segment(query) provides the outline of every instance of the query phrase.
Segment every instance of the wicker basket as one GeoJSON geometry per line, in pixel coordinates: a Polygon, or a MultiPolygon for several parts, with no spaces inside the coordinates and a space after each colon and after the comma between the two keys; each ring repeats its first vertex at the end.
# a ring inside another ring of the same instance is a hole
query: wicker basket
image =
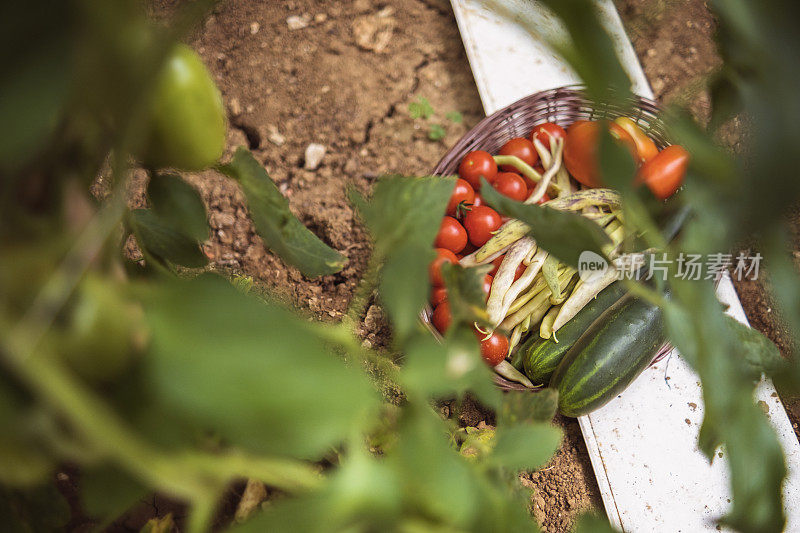
{"type": "MultiPolygon", "coordinates": [[[[628,116],[653,138],[660,149],[668,145],[662,124],[658,117],[660,108],[654,101],[639,97],[634,97],[623,105],[595,104],[590,101],[580,86],[567,86],[530,95],[485,118],[456,143],[441,160],[434,171],[434,175],[455,175],[462,159],[469,151],[482,150],[495,154],[510,138],[527,137],[534,126],[544,122],[554,122],[565,128],[577,120],[596,120],[606,118],[613,119],[620,116],[628,116]]],[[[495,375],[495,381],[502,388],[512,390],[531,390],[523,385],[495,375]]],[[[671,351],[672,347],[666,343],[659,351],[653,363],[659,361],[671,351]]],[[[430,308],[423,311],[422,320],[433,332],[439,335],[430,323],[430,308]]]]}

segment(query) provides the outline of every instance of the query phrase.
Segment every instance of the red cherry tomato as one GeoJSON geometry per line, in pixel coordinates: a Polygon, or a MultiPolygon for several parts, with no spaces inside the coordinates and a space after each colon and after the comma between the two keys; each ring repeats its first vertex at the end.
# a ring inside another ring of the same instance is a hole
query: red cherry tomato
{"type": "Polygon", "coordinates": [[[433,287],[431,291],[430,300],[431,305],[435,307],[447,300],[447,295],[445,287],[433,287]]]}
{"type": "Polygon", "coordinates": [[[478,248],[473,245],[468,241],[466,246],[465,247],[458,256],[459,255],[465,256],[470,254],[477,250],[478,248]]]}
{"type": "Polygon", "coordinates": [[[689,162],[689,153],[682,147],[678,145],[672,145],[667,147],[643,165],[638,172],[637,181],[644,182],[657,198],[666,199],[676,192],[683,182],[689,162]]]}
{"type": "Polygon", "coordinates": [[[516,269],[515,273],[514,278],[515,281],[520,278],[527,269],[527,265],[523,264],[525,263],[520,263],[520,264],[516,269]]]}
{"type": "Polygon", "coordinates": [[[456,216],[460,204],[468,205],[473,202],[475,195],[474,190],[470,184],[465,179],[457,179],[454,189],[447,206],[446,210],[446,214],[452,216],[456,216]]]}
{"type": "MultiPolygon", "coordinates": [[[[491,263],[493,266],[488,275],[495,276],[505,256],[506,255],[501,255],[492,261],[491,263]]],[[[522,263],[516,268],[514,279],[515,281],[520,278],[527,268],[527,265],[522,263]]]]}
{"type": "Polygon", "coordinates": [[[537,184],[536,182],[526,176],[521,176],[521,177],[525,183],[528,191],[528,195],[534,190],[537,184]]]}
{"type": "Polygon", "coordinates": [[[508,172],[502,172],[497,174],[492,185],[500,194],[517,201],[524,201],[527,197],[528,188],[524,179],[519,174],[508,172]]]}
{"type": "Polygon", "coordinates": [[[492,276],[488,274],[484,276],[483,285],[483,290],[486,296],[487,301],[488,299],[490,294],[492,282],[493,282],[493,276],[492,276]]]}
{"type": "MultiPolygon", "coordinates": [[[[532,142],[525,138],[513,138],[501,147],[498,155],[516,156],[532,167],[538,160],[538,155],[532,142]]],[[[511,172],[515,170],[514,166],[504,165],[500,169],[511,172]]]]}
{"type": "Polygon", "coordinates": [[[441,334],[445,334],[452,321],[452,317],[448,302],[444,301],[435,308],[431,316],[431,322],[434,326],[441,334]]]}
{"type": "Polygon", "coordinates": [[[487,152],[479,150],[468,153],[461,162],[458,172],[460,177],[468,182],[472,187],[474,191],[480,191],[480,178],[484,177],[487,181],[491,182],[497,174],[498,170],[497,166],[492,156],[487,152]]]}
{"type": "Polygon", "coordinates": [[[531,132],[530,137],[531,142],[535,139],[539,140],[546,148],[550,149],[551,145],[551,139],[566,139],[566,132],[562,127],[557,124],[548,122],[535,126],[531,132]]]}
{"type": "Polygon", "coordinates": [[[500,215],[488,206],[473,207],[464,218],[464,223],[470,242],[476,246],[483,246],[491,237],[493,232],[500,228],[502,221],[500,215]]]}
{"type": "Polygon", "coordinates": [[[507,337],[499,333],[495,332],[489,337],[485,339],[483,334],[476,332],[476,335],[481,339],[480,344],[481,357],[492,367],[496,366],[504,360],[508,354],[509,346],[509,342],[507,337]]]}
{"type": "Polygon", "coordinates": [[[474,198],[473,200],[472,207],[477,207],[486,205],[484,200],[480,194],[476,193],[474,198]]]}
{"type": "Polygon", "coordinates": [[[505,256],[501,255],[493,260],[491,263],[493,266],[488,275],[493,276],[495,276],[497,271],[503,260],[505,256]]]}
{"type": "Polygon", "coordinates": [[[638,157],[638,163],[641,164],[651,159],[657,155],[659,151],[655,143],[634,121],[627,117],[619,117],[613,121],[629,134],[633,140],[635,144],[638,157]]]}
{"type": "Polygon", "coordinates": [[[441,265],[447,262],[454,264],[458,262],[458,259],[453,252],[447,249],[440,248],[436,248],[437,257],[433,260],[429,266],[429,275],[432,286],[440,286],[444,285],[441,273],[441,265]]]}
{"type": "Polygon", "coordinates": [[[448,249],[454,253],[458,253],[463,250],[466,245],[468,240],[467,233],[463,226],[454,218],[450,216],[445,216],[442,220],[438,233],[434,242],[434,247],[448,249]]]}
{"type": "MultiPolygon", "coordinates": [[[[564,163],[570,174],[578,181],[588,187],[596,187],[601,185],[597,157],[602,122],[588,121],[577,121],[568,128],[563,157],[564,163]]],[[[631,136],[618,125],[612,122],[607,124],[612,136],[628,148],[634,158],[638,158],[635,142],[631,136]]]]}

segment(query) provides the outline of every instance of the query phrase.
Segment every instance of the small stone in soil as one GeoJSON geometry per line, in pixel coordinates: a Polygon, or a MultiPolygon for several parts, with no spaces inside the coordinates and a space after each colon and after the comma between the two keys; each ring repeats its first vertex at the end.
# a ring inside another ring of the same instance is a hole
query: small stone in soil
{"type": "Polygon", "coordinates": [[[230,113],[233,117],[238,117],[242,112],[241,104],[237,98],[234,97],[230,99],[228,104],[230,113]]]}
{"type": "Polygon", "coordinates": [[[308,26],[309,20],[307,16],[301,16],[293,15],[286,19],[287,24],[290,30],[297,30],[305,28],[308,26]]]}
{"type": "Polygon", "coordinates": [[[267,136],[268,140],[277,146],[282,146],[286,141],[285,137],[280,133],[275,125],[269,124],[267,126],[268,135],[267,136]]]}
{"type": "Polygon", "coordinates": [[[326,152],[326,147],[320,144],[314,143],[310,143],[306,149],[305,153],[304,168],[307,170],[316,170],[319,166],[326,152]]]}

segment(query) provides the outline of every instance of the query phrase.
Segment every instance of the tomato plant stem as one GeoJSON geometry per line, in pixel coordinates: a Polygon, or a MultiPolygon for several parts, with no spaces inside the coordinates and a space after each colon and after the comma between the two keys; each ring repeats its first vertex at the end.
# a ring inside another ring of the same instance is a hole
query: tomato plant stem
{"type": "Polygon", "coordinates": [[[360,320],[369,299],[378,286],[380,268],[383,262],[382,258],[379,258],[377,253],[373,253],[370,257],[366,270],[354,294],[343,320],[353,331],[360,320]]]}

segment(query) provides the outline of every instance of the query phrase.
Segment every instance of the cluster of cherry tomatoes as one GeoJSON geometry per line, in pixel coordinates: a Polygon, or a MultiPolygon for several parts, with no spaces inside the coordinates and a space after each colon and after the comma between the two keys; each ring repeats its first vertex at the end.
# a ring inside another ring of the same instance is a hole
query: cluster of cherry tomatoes
{"type": "Polygon", "coordinates": [[[563,155],[564,165],[572,177],[587,187],[601,187],[597,157],[599,138],[603,124],[607,125],[610,134],[622,145],[628,149],[638,167],[636,182],[645,184],[658,199],[666,199],[676,192],[683,182],[689,160],[689,153],[680,145],[671,145],[660,151],[652,139],[633,121],[626,117],[619,117],[614,122],[577,121],[568,128],[563,155]]]}
{"type": "MultiPolygon", "coordinates": [[[[459,166],[459,178],[456,183],[434,244],[437,254],[429,269],[432,288],[430,302],[433,307],[431,322],[439,332],[445,333],[451,323],[451,314],[440,270],[445,262],[456,263],[463,257],[484,245],[505,221],[505,218],[484,203],[480,193],[482,177],[500,193],[516,201],[523,201],[528,198],[536,187],[536,183],[518,172],[514,167],[505,165],[498,167],[492,155],[485,151],[477,150],[467,154],[459,166]]],[[[516,156],[531,167],[537,167],[539,157],[532,141],[536,137],[548,148],[551,138],[564,138],[566,134],[562,127],[552,123],[547,123],[535,127],[529,138],[513,138],[501,147],[499,155],[516,156]]],[[[481,354],[485,361],[493,367],[506,357],[509,346],[508,338],[497,331],[488,336],[476,331],[481,341],[481,354]]],[[[493,261],[493,269],[484,277],[484,290],[488,299],[493,276],[503,259],[501,255],[493,261]]],[[[525,268],[523,264],[517,271],[515,277],[521,276],[525,268]]],[[[549,201],[548,196],[544,195],[540,202],[549,201]]]]}
{"type": "MultiPolygon", "coordinates": [[[[458,171],[459,175],[434,244],[437,256],[428,268],[432,287],[430,302],[433,308],[431,323],[443,335],[449,327],[452,319],[446,291],[441,274],[441,266],[445,263],[456,263],[464,256],[483,246],[500,227],[506,219],[484,203],[480,193],[482,177],[500,193],[516,201],[524,201],[532,194],[537,184],[510,165],[497,165],[492,155],[485,151],[477,150],[468,153],[461,162],[458,171]]],[[[612,137],[629,150],[638,167],[637,182],[645,184],[657,198],[664,199],[672,195],[681,185],[688,163],[688,153],[680,146],[670,146],[660,152],[654,142],[628,117],[621,117],[613,122],[577,121],[566,130],[554,123],[545,123],[535,126],[527,138],[512,138],[499,149],[498,156],[515,156],[531,167],[543,172],[533,140],[539,140],[548,150],[557,139],[564,139],[563,162],[570,175],[586,187],[597,187],[601,185],[597,157],[601,128],[607,127],[612,137]]],[[[481,340],[481,355],[490,366],[498,365],[507,355],[509,344],[508,338],[498,331],[488,336],[476,330],[476,334],[481,340]]],[[[484,278],[484,290],[488,299],[493,277],[504,257],[500,256],[493,261],[493,269],[484,278]]],[[[525,269],[523,264],[516,271],[515,279],[521,276],[525,269]]],[[[539,202],[544,203],[550,199],[545,193],[539,202]]]]}

